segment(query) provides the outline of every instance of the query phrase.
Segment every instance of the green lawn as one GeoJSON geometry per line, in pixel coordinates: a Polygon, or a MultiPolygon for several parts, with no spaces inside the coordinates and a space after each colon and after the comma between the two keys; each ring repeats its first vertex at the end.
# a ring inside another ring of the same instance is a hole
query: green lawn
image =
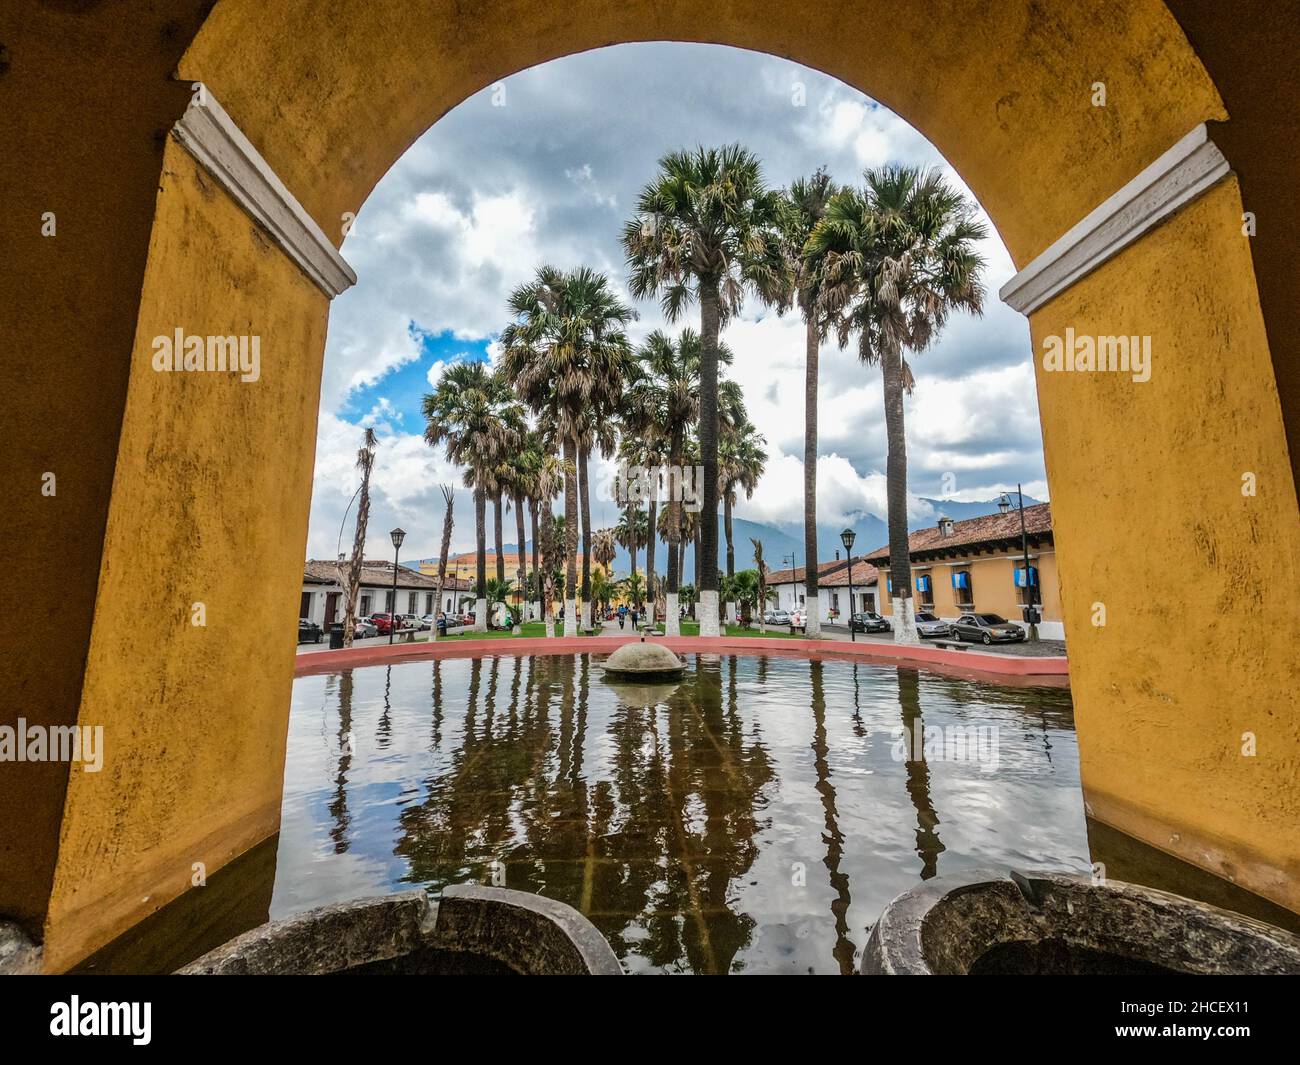
{"type": "MultiPolygon", "coordinates": [[[[508,629],[503,630],[489,630],[485,632],[469,632],[439,637],[437,642],[455,641],[462,640],[514,638],[514,633],[508,629]]],[[[518,638],[543,638],[547,636],[545,622],[526,622],[521,627],[521,632],[518,638]]],[[[560,630],[562,635],[562,624],[560,630]]]]}
{"type": "MultiPolygon", "coordinates": [[[[792,635],[788,627],[769,627],[765,633],[756,626],[749,628],[729,624],[725,627],[725,635],[730,637],[781,638],[788,638],[803,639],[804,635],[797,633],[792,635]]],[[[686,619],[680,622],[681,636],[699,636],[699,622],[686,619]]]]}

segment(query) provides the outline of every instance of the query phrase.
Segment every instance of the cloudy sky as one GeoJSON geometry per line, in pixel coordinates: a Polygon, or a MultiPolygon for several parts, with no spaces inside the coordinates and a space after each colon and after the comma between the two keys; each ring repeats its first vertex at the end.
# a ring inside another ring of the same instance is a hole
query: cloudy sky
{"type": "MultiPolygon", "coordinates": [[[[824,164],[838,182],[857,181],[864,167],[889,163],[937,165],[966,188],[936,149],[896,115],[833,78],[770,56],[714,46],[647,43],[612,47],[552,62],[486,88],[441,119],[395,164],[366,202],[342,248],[360,281],[333,303],[325,361],[308,556],[331,559],[339,548],[341,521],[358,484],[354,464],[363,426],[374,425],[381,440],[373,481],[368,555],[389,556],[388,530],[399,523],[407,532],[404,560],[437,554],[442,517],[439,481],[458,485],[455,549],[473,547],[472,503],[445,455],[424,445],[420,401],[449,362],[493,358],[509,292],[544,262],[567,269],[584,263],[607,272],[641,317],[630,330],[635,341],[664,324],[656,303],[630,300],[618,234],[661,155],[676,148],[741,141],[762,159],[768,184],[781,185],[824,164]]],[[[987,299],[983,318],[954,318],[935,347],[911,360],[919,381],[907,411],[910,492],[915,496],[986,500],[1021,480],[1027,494],[1047,499],[1027,321],[997,301],[996,290],[1015,271],[992,226],[985,246],[987,299]]],[[[803,326],[795,314],[779,317],[752,301],[724,333],[754,422],[768,439],[769,467],[754,497],[738,506],[739,516],[787,527],[802,516],[803,326]]],[[[885,441],[880,378],[832,341],[821,352],[819,521],[838,526],[860,513],[885,516],[885,441]]],[[[616,521],[616,507],[593,495],[593,521],[598,525],[616,521]]],[[[341,544],[350,548],[353,515],[349,513],[341,544]]],[[[593,490],[608,476],[593,472],[593,490]]]]}

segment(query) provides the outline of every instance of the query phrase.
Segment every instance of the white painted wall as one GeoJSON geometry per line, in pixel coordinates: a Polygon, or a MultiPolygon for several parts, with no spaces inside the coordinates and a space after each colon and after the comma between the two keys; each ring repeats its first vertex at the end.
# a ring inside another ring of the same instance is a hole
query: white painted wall
{"type": "MultiPolygon", "coordinates": [[[[818,603],[819,617],[824,624],[830,622],[830,612],[835,595],[838,595],[839,613],[837,623],[846,625],[849,613],[849,598],[847,586],[818,587],[818,603]]],[[[807,587],[802,583],[795,584],[785,583],[769,587],[775,587],[778,593],[778,601],[774,604],[775,608],[791,611],[805,605],[803,601],[807,587]]],[[[869,608],[865,605],[867,595],[875,595],[875,586],[869,586],[865,589],[855,586],[853,590],[853,612],[860,612],[870,609],[878,610],[878,603],[869,608]]]]}
{"type": "MultiPolygon", "coordinates": [[[[341,621],[346,600],[346,592],[337,584],[327,585],[303,584],[302,592],[311,594],[310,610],[306,617],[324,628],[327,594],[333,592],[339,593],[336,621],[341,621]]],[[[358,617],[387,611],[388,594],[393,590],[390,586],[363,584],[360,589],[357,610],[358,617]],[[365,603],[368,595],[369,599],[368,610],[365,603]]],[[[417,589],[417,609],[410,611],[408,597],[412,589],[397,588],[397,612],[418,614],[437,613],[436,609],[431,610],[428,605],[436,599],[436,589],[417,589]]],[[[444,590],[442,609],[446,612],[455,611],[457,597],[465,597],[468,593],[444,590]]]]}

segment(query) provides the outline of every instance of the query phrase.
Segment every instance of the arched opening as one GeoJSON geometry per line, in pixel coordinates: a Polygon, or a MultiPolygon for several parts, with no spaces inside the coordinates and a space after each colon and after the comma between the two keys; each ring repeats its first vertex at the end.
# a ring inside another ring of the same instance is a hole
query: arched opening
{"type": "MultiPolygon", "coordinates": [[[[277,823],[290,661],[267,650],[269,634],[286,630],[297,601],[328,299],[174,138],[166,143],[125,390],[78,715],[121,734],[130,756],[112,775],[75,774],[41,792],[43,806],[63,810],[58,832],[38,848],[53,889],[22,885],[32,913],[45,912],[47,965],[64,967],[188,886],[196,853],[213,869],[270,834],[277,823]],[[149,366],[150,340],[178,325],[202,334],[258,333],[279,364],[257,393],[162,383],[149,366]],[[201,631],[177,622],[198,601],[209,619],[201,631]],[[258,578],[229,565],[231,556],[263,559],[258,578]],[[141,545],[141,528],[166,529],[161,541],[141,545]],[[182,763],[156,752],[188,750],[182,763]]],[[[1285,771],[1296,744],[1269,712],[1292,688],[1283,625],[1296,566],[1296,501],[1278,392],[1256,289],[1237,177],[1228,174],[1033,309],[1030,320],[1036,351],[1047,337],[1076,333],[1152,337],[1156,372],[1141,393],[1114,381],[1038,371],[1037,383],[1056,527],[1086,796],[1098,818],[1295,908],[1295,795],[1285,771]],[[1204,617],[1221,654],[1209,655],[1185,617],[1204,617]],[[1265,732],[1274,746],[1246,757],[1243,736],[1265,732]],[[1261,490],[1242,494],[1245,473],[1261,490]]],[[[766,2],[726,12],[686,0],[675,5],[584,3],[553,11],[506,4],[466,20],[439,4],[410,5],[398,14],[353,7],[322,24],[302,5],[217,4],[179,62],[180,79],[205,85],[280,181],[331,242],[400,152],[440,114],[476,90],[537,62],[619,41],[678,40],[731,44],[798,60],[863,90],[907,119],[944,152],[988,210],[1021,270],[1198,127],[1227,117],[1213,84],[1167,7],[1157,1],[1051,14],[1017,2],[969,19],[959,6],[906,5],[885,24],[859,5],[828,5],[795,15],[766,2]],[[1095,107],[1091,88],[1102,79],[1111,103],[1095,107]]]]}

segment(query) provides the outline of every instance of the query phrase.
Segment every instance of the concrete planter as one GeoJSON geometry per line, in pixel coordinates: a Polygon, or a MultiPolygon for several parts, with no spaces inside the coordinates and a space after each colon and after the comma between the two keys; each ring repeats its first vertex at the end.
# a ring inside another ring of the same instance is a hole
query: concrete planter
{"type": "Polygon", "coordinates": [[[181,968],[179,975],[387,974],[468,975],[622,975],[622,969],[607,942],[587,919],[567,905],[527,893],[475,885],[458,885],[445,888],[439,900],[431,903],[423,890],[416,890],[328,906],[253,929],[181,968]]]}
{"type": "Polygon", "coordinates": [[[1021,876],[1018,883],[1000,872],[981,871],[950,878],[939,878],[897,897],[887,906],[870,934],[860,968],[864,975],[1101,974],[1300,974],[1300,937],[1240,915],[1168,893],[1116,881],[1094,884],[1088,876],[1049,873],[1021,876]]]}

